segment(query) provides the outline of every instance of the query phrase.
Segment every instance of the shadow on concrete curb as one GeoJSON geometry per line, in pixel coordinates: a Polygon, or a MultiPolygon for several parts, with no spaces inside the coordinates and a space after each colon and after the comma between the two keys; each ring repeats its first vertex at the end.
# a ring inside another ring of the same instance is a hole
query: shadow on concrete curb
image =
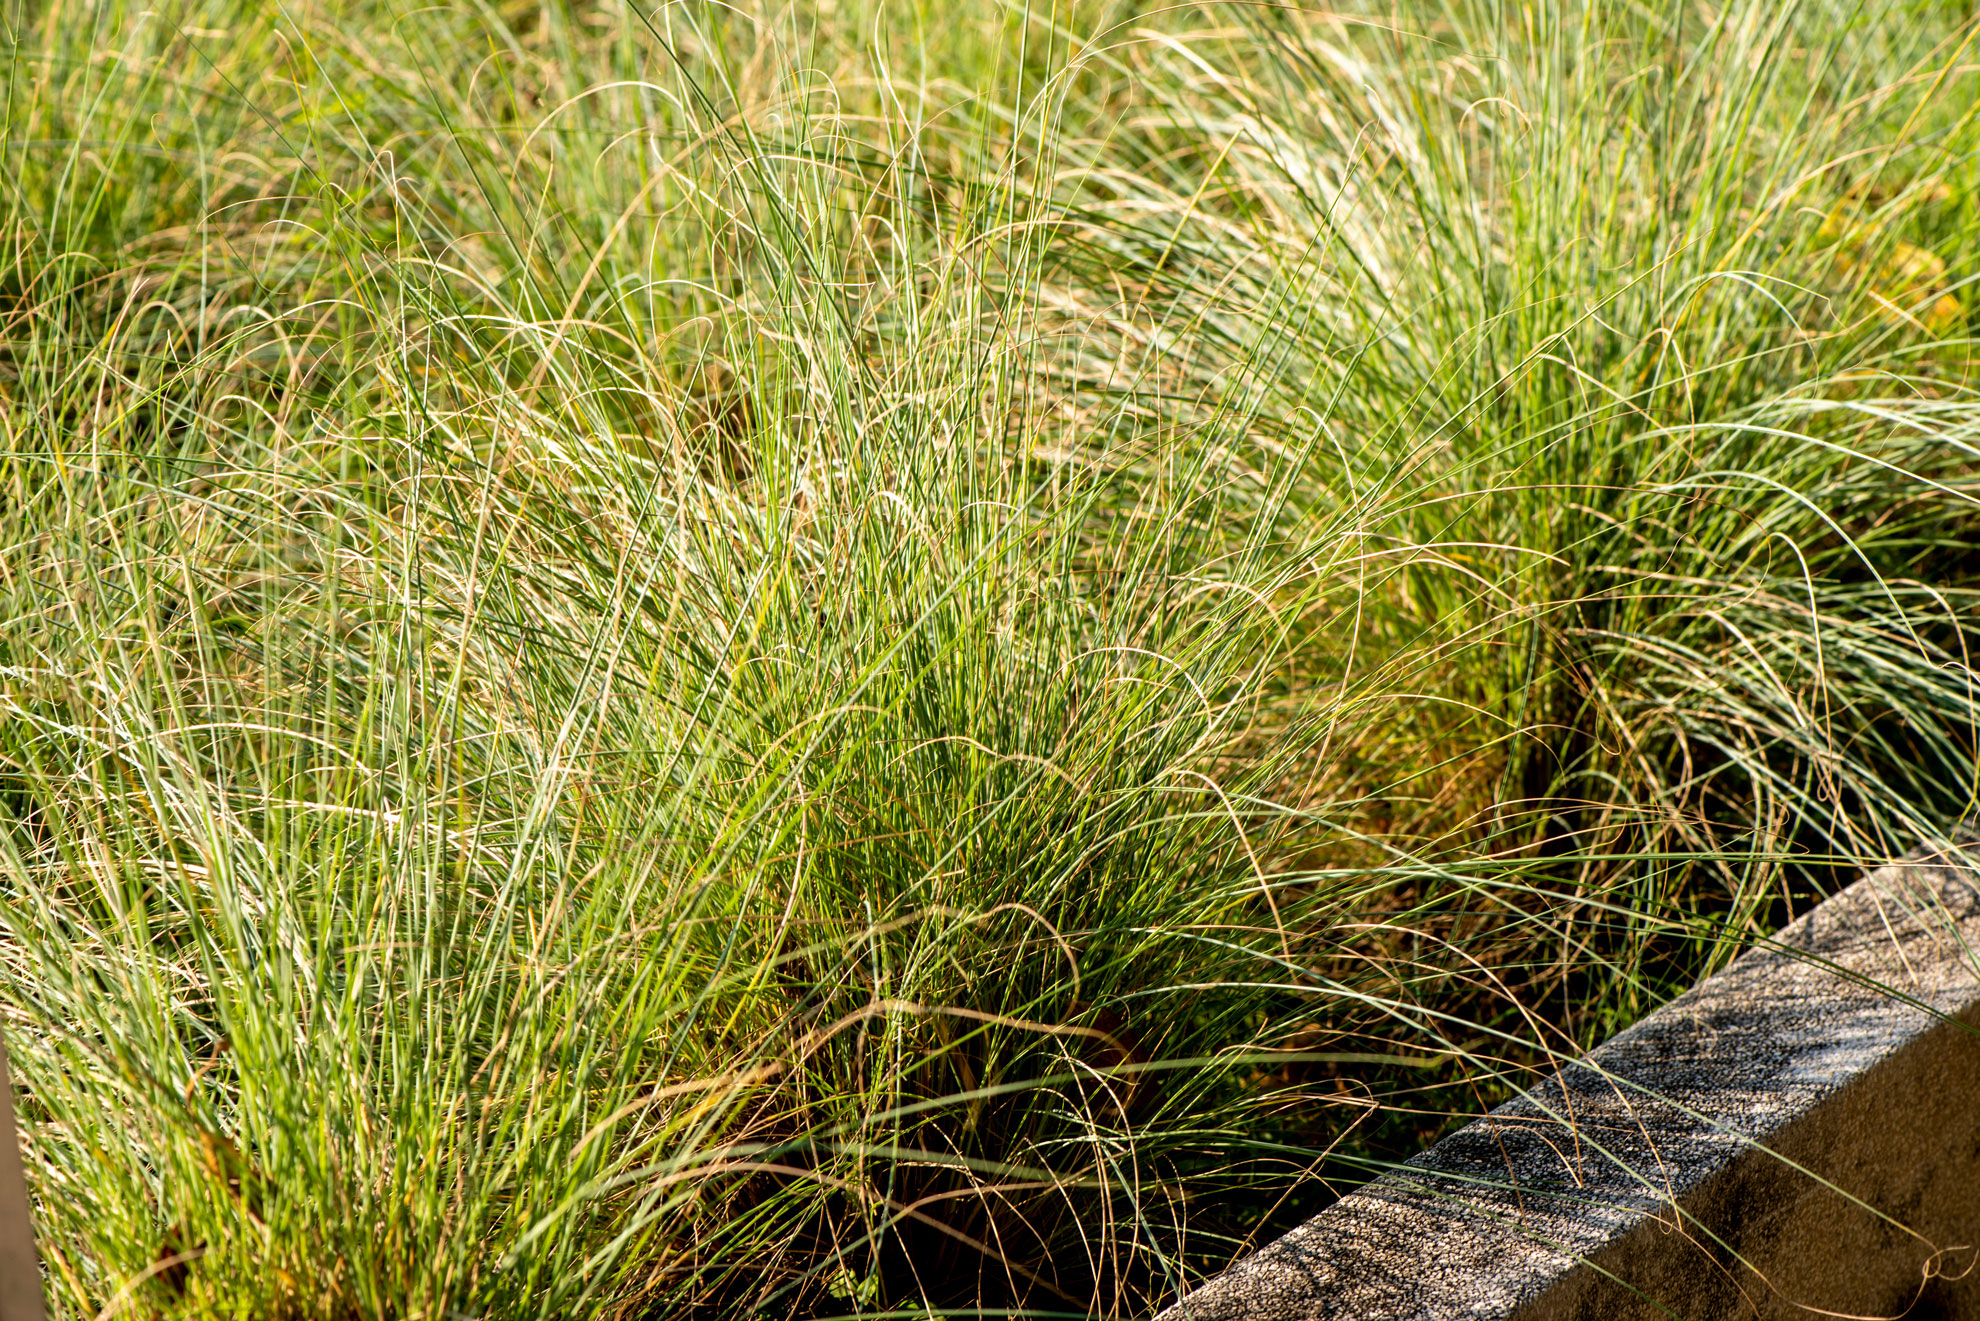
{"type": "Polygon", "coordinates": [[[44,1298],[25,1183],[13,1102],[13,1090],[4,1044],[0,1041],[0,1321],[44,1321],[44,1298]]]}
{"type": "Polygon", "coordinates": [[[1980,1318],[1980,872],[1980,849],[1957,855],[1923,852],[1875,871],[1537,1088],[1461,1130],[1185,1296],[1157,1321],[1442,1321],[1446,1318],[1618,1321],[1634,1318],[1980,1318]]]}

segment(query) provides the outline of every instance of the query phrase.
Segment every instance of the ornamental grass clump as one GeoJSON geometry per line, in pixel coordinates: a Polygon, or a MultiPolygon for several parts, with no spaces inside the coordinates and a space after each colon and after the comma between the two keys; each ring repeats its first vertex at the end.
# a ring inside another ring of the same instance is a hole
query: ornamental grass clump
{"type": "Polygon", "coordinates": [[[923,14],[909,7],[261,6],[219,0],[166,13],[79,2],[11,16],[0,398],[0,968],[51,1304],[59,1316],[374,1318],[1137,1315],[1650,1005],[1867,860],[1955,828],[1973,798],[1973,159],[1970,23],[1950,11],[1429,7],[1359,15],[1225,7],[923,14]]]}
{"type": "Polygon", "coordinates": [[[1480,6],[1362,17],[1245,10],[1218,28],[1094,55],[1140,91],[1133,129],[1065,148],[1088,166],[1074,210],[1084,226],[1053,287],[1068,317],[1086,317],[1128,279],[1182,334],[1167,349],[1179,412],[1240,399],[1255,443],[1309,447],[1289,512],[1335,519],[1351,509],[1367,566],[1348,615],[1325,614],[1299,650],[1337,681],[1389,665],[1429,690],[1379,732],[1303,772],[1394,845],[1456,858],[1540,857],[1605,926],[1697,917],[1735,940],[1765,914],[1971,812],[1974,784],[1969,653],[1973,439],[1973,99],[1951,93],[1972,27],[1819,5],[1658,15],[1598,5],[1541,13],[1480,6]]]}

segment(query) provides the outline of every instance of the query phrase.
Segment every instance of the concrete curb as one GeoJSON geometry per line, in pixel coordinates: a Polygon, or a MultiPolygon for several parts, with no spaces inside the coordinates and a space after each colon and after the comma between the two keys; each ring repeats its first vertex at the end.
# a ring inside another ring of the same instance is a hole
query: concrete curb
{"type": "Polygon", "coordinates": [[[45,1321],[44,1298],[13,1107],[13,1090],[4,1044],[0,1041],[0,1321],[45,1321]]]}
{"type": "Polygon", "coordinates": [[[1980,950],[1980,850],[1958,858],[1924,852],[1872,872],[1713,976],[1524,1095],[1448,1138],[1187,1295],[1157,1321],[1444,1321],[1448,1318],[1560,1319],[1897,1317],[1980,1318],[1980,950]]]}

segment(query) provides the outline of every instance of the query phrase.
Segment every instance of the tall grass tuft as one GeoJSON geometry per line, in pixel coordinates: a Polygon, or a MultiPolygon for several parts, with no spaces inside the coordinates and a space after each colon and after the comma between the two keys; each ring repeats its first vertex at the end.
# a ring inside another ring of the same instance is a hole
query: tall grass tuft
{"type": "Polygon", "coordinates": [[[1972,811],[1974,131],[1969,21],[1948,8],[1439,5],[1323,14],[1251,7],[940,13],[903,7],[253,5],[215,0],[151,12],[79,1],[10,15],[0,472],[0,964],[50,1296],[58,1315],[319,1318],[1139,1315],[1417,1142],[1648,1007],[1868,859],[1951,830],[1972,811]]]}

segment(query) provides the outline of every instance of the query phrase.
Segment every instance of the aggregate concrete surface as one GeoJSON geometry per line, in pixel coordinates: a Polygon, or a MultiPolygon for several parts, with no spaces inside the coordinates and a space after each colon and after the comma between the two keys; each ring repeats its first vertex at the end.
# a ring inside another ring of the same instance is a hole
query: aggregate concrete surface
{"type": "Polygon", "coordinates": [[[1157,1321],[1443,1321],[1448,1318],[1603,1321],[1637,1318],[1980,1318],[1980,951],[1980,847],[1959,856],[1922,852],[1868,874],[1733,963],[1525,1094],[1435,1145],[1185,1296],[1157,1321]]]}

